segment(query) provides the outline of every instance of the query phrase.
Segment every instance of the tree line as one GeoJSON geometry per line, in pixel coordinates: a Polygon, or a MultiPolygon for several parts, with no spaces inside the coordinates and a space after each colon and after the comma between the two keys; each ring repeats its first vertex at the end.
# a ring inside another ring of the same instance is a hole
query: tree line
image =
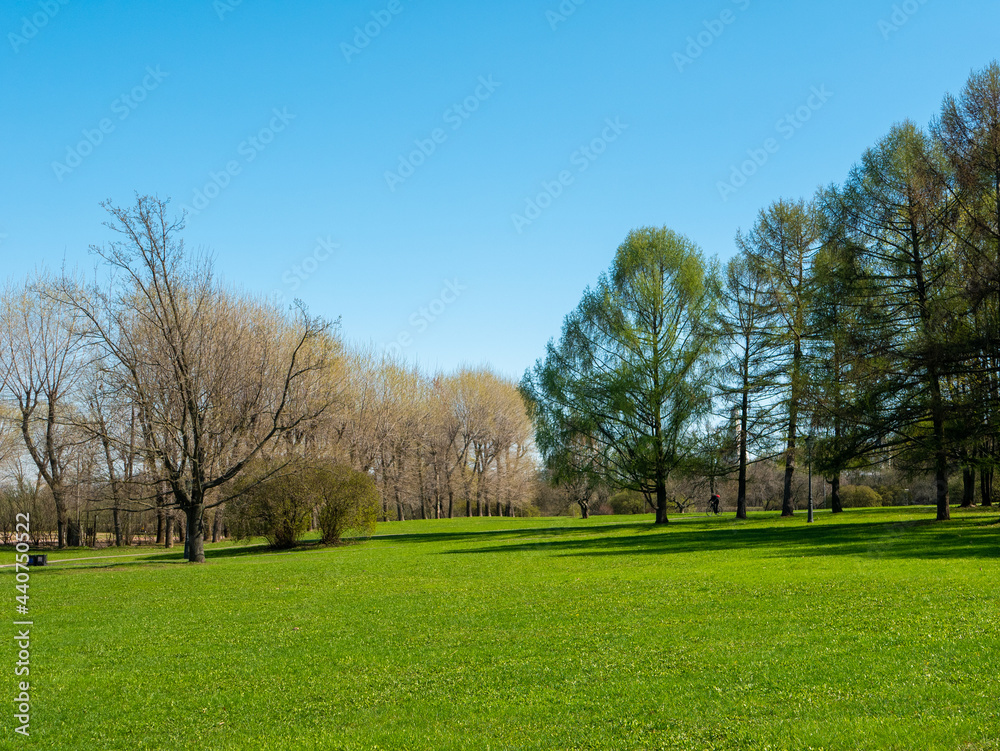
{"type": "Polygon", "coordinates": [[[0,461],[10,470],[0,498],[28,499],[51,519],[60,547],[96,538],[99,519],[120,545],[138,528],[155,529],[156,541],[171,545],[177,531],[191,560],[204,561],[204,538],[253,533],[287,541],[310,525],[334,541],[348,524],[369,530],[371,521],[565,511],[565,504],[633,510],[637,498],[665,524],[670,509],[684,511],[692,495],[733,483],[738,518],[776,477],[783,515],[793,515],[805,458],[828,485],[831,509],[842,510],[841,480],[880,466],[896,475],[932,475],[938,520],[949,519],[951,476],[960,473],[962,505],[991,505],[1000,427],[1000,66],[995,62],[971,76],[960,95],[945,97],[940,113],[926,129],[904,120],[866,151],[844,181],[821,189],[809,199],[777,200],[736,236],[736,254],[722,266],[690,240],[666,228],[637,228],[620,245],[610,268],[583,297],[537,364],[517,384],[485,367],[430,374],[373,348],[347,344],[336,323],[312,316],[299,302],[287,310],[219,282],[209,258],[188,252],[166,201],[143,195],[127,208],[105,203],[115,240],[91,248],[102,269],[93,279],[43,272],[6,286],[0,299],[0,461]],[[344,497],[365,498],[366,510],[343,511],[344,497]]]}
{"type": "Polygon", "coordinates": [[[317,526],[330,519],[338,537],[346,517],[334,508],[335,489],[356,488],[366,499],[365,479],[377,489],[376,513],[382,520],[467,515],[509,515],[523,513],[535,473],[531,425],[517,384],[483,367],[430,376],[373,348],[347,345],[335,323],[311,316],[301,303],[288,310],[220,283],[209,258],[186,251],[181,236],[184,220],[171,217],[166,200],[138,195],[133,206],[105,205],[115,240],[90,248],[103,267],[93,280],[41,272],[26,280],[8,283],[0,299],[0,459],[9,470],[4,495],[30,501],[43,512],[33,527],[42,530],[50,507],[59,547],[93,540],[101,518],[120,546],[139,528],[156,529],[156,540],[172,546],[176,522],[189,560],[203,562],[206,534],[216,539],[231,530],[275,531],[260,526],[267,518],[296,529],[310,516],[317,526]],[[292,497],[316,500],[310,509],[287,504],[292,497]]]}
{"type": "Polygon", "coordinates": [[[736,236],[736,255],[722,268],[691,241],[663,227],[634,230],[619,248],[611,267],[565,320],[562,333],[521,382],[533,405],[540,450],[552,475],[585,496],[603,482],[641,494],[660,523],[666,522],[670,478],[693,475],[736,478],[738,517],[746,517],[748,473],[754,463],[779,461],[783,466],[782,515],[793,515],[795,475],[806,453],[829,486],[832,511],[841,511],[840,483],[844,473],[882,465],[903,473],[930,473],[934,479],[938,520],[950,519],[950,476],[962,473],[962,506],[973,506],[977,477],[982,505],[991,505],[1000,431],[1000,66],[995,62],[971,75],[961,94],[945,96],[940,113],[926,129],[908,120],[897,124],[861,157],[842,184],[824,187],[809,199],[779,200],[760,211],[752,227],[736,236]]]}

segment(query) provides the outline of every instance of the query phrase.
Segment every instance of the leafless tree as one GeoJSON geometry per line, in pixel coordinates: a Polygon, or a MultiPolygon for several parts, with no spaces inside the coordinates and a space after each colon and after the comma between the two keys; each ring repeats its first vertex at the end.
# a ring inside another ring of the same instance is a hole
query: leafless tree
{"type": "MultiPolygon", "coordinates": [[[[79,340],[79,322],[72,312],[58,304],[47,292],[52,280],[40,275],[20,285],[7,287],[0,302],[0,373],[3,377],[2,393],[23,440],[26,452],[52,495],[56,510],[58,546],[67,546],[69,475],[74,449],[83,439],[74,425],[75,391],[82,373],[79,340]]],[[[79,544],[78,535],[74,535],[73,544],[79,544]]]]}
{"type": "Polygon", "coordinates": [[[144,195],[128,208],[104,204],[112,219],[106,225],[121,237],[92,250],[112,272],[106,285],[84,288],[68,283],[62,287],[62,300],[88,322],[87,338],[106,367],[107,383],[135,406],[146,447],[148,475],[169,485],[173,504],[185,514],[187,557],[192,562],[204,562],[205,510],[226,503],[223,492],[253,459],[273,449],[283,437],[294,439],[328,408],[331,400],[322,391],[322,374],[329,365],[333,350],[330,324],[299,311],[293,321],[274,307],[226,289],[215,280],[210,259],[190,257],[178,237],[184,222],[169,217],[167,202],[144,195]]]}

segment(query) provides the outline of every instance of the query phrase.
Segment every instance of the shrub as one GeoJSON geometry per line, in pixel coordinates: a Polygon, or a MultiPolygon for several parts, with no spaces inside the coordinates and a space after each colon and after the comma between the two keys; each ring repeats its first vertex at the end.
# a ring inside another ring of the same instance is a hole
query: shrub
{"type": "Polygon", "coordinates": [[[867,486],[863,486],[845,485],[840,490],[841,501],[844,508],[853,508],[878,507],[882,505],[882,498],[875,490],[867,486]]]}
{"type": "Polygon", "coordinates": [[[326,544],[337,544],[348,530],[368,535],[374,533],[380,501],[380,495],[374,479],[368,474],[354,470],[344,465],[334,465],[329,467],[314,468],[310,473],[309,483],[315,497],[322,542],[326,544]]]}
{"type": "Polygon", "coordinates": [[[897,484],[879,485],[873,488],[882,499],[882,505],[887,506],[906,506],[912,504],[912,495],[909,489],[897,484]]]}
{"type": "Polygon", "coordinates": [[[232,532],[239,540],[259,536],[264,537],[272,548],[283,549],[293,547],[308,529],[314,503],[307,486],[304,467],[294,464],[283,467],[268,463],[260,463],[238,483],[239,496],[228,504],[232,532]]]}
{"type": "Polygon", "coordinates": [[[632,514],[642,514],[647,513],[649,509],[645,500],[641,494],[634,491],[625,490],[614,494],[609,500],[610,505],[615,514],[623,515],[632,514]]]}

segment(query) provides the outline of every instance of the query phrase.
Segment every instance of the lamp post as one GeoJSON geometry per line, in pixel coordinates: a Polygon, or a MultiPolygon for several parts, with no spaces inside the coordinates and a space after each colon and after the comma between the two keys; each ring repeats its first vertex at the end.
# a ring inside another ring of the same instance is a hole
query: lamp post
{"type": "Polygon", "coordinates": [[[813,437],[810,433],[805,439],[807,450],[808,482],[808,515],[807,522],[812,524],[814,516],[814,511],[812,485],[812,459],[813,437]]]}

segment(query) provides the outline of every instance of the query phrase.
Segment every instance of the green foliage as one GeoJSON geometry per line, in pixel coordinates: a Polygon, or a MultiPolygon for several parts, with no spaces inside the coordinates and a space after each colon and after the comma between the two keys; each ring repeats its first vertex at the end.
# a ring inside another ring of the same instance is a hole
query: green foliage
{"type": "MultiPolygon", "coordinates": [[[[886,506],[907,506],[913,504],[913,498],[911,490],[905,486],[898,484],[887,484],[885,485],[877,485],[873,488],[877,494],[881,497],[881,505],[886,506]]],[[[961,497],[960,492],[957,498],[961,497]]]]}
{"type": "Polygon", "coordinates": [[[642,494],[634,491],[624,490],[614,494],[609,498],[609,503],[615,514],[624,515],[644,514],[649,512],[649,506],[642,494]]]}
{"type": "Polygon", "coordinates": [[[872,487],[864,486],[847,485],[841,487],[840,491],[841,503],[844,508],[869,508],[878,507],[883,505],[883,499],[872,487]]]}
{"type": "Polygon", "coordinates": [[[285,549],[293,547],[309,528],[314,504],[303,466],[296,464],[282,465],[271,463],[259,463],[237,485],[240,496],[228,504],[229,527],[236,539],[248,539],[252,537],[264,537],[272,548],[285,549]]]}
{"type": "Polygon", "coordinates": [[[327,544],[337,544],[346,532],[351,531],[361,535],[370,535],[374,532],[381,498],[374,479],[369,475],[344,465],[336,465],[328,467],[314,468],[309,471],[307,481],[314,498],[317,510],[322,543],[327,544]]]}
{"type": "Polygon", "coordinates": [[[674,471],[683,469],[694,452],[693,426],[710,408],[711,360],[716,342],[713,324],[721,288],[717,266],[706,262],[699,248],[688,239],[666,228],[647,227],[631,232],[617,252],[610,271],[601,276],[595,289],[588,289],[576,310],[567,316],[559,343],[549,342],[546,358],[527,374],[521,386],[533,404],[538,446],[557,480],[568,480],[581,485],[581,497],[596,477],[613,486],[645,492],[658,498],[658,521],[666,521],[665,483],[674,471]]]}

